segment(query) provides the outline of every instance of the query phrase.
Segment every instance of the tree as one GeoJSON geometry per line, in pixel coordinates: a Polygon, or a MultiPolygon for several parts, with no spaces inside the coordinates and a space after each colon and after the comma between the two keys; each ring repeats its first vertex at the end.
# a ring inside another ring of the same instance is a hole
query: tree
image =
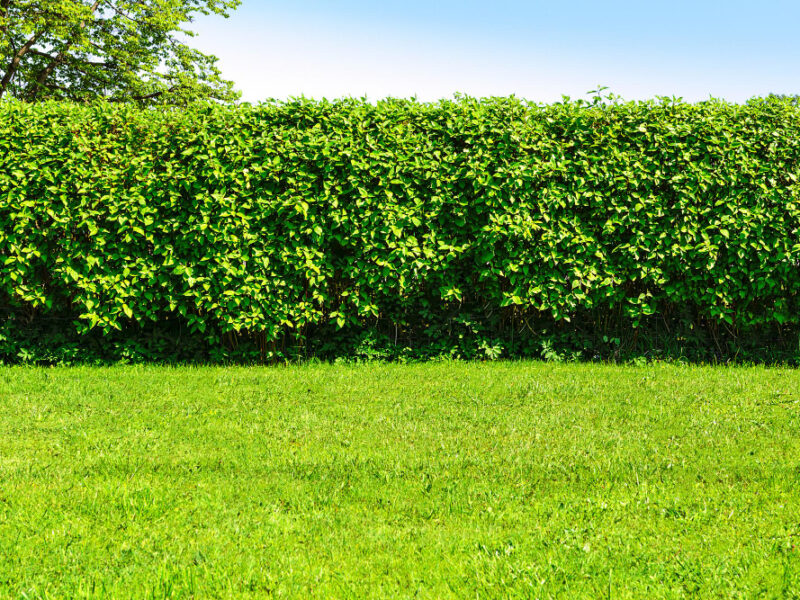
{"type": "Polygon", "coordinates": [[[140,104],[183,104],[200,99],[231,101],[238,97],[231,82],[222,79],[215,58],[190,47],[184,42],[195,34],[183,27],[198,14],[217,14],[227,17],[229,11],[240,4],[240,0],[0,0],[0,98],[9,96],[28,102],[36,102],[48,99],[84,101],[100,98],[115,102],[136,102],[140,104]]]}

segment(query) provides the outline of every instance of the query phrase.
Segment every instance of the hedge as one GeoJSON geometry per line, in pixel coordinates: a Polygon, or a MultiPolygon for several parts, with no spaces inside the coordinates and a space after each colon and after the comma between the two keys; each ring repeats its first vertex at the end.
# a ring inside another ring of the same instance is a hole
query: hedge
{"type": "Polygon", "coordinates": [[[434,103],[295,100],[234,107],[203,105],[184,110],[142,110],[126,106],[0,103],[0,360],[88,360],[93,358],[168,360],[263,360],[301,356],[507,356],[554,355],[567,349],[584,358],[656,353],[713,357],[798,355],[800,268],[800,108],[773,98],[740,105],[714,101],[691,104],[666,98],[647,102],[571,101],[541,106],[513,98],[462,98],[434,103]]]}

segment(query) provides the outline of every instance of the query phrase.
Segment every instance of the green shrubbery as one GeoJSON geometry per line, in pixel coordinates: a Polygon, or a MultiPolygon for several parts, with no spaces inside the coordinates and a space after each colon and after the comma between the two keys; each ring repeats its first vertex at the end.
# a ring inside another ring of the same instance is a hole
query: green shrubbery
{"type": "Polygon", "coordinates": [[[356,100],[329,102],[305,101],[232,108],[204,106],[182,111],[145,111],[122,106],[6,103],[0,105],[0,352],[2,360],[137,359],[263,359],[298,356],[549,356],[614,357],[633,353],[714,357],[795,358],[800,320],[800,109],[776,98],[737,105],[720,102],[564,103],[539,107],[514,99],[459,99],[431,104],[391,100],[372,105],[356,100]]]}

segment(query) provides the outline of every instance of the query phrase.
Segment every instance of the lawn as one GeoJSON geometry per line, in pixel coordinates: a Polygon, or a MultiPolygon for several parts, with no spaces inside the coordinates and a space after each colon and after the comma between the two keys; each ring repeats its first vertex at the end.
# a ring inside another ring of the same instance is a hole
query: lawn
{"type": "Polygon", "coordinates": [[[262,598],[266,597],[435,598],[562,598],[800,597],[800,372],[787,369],[525,363],[527,362],[241,368],[91,367],[71,368],[0,368],[0,598],[262,598]]]}

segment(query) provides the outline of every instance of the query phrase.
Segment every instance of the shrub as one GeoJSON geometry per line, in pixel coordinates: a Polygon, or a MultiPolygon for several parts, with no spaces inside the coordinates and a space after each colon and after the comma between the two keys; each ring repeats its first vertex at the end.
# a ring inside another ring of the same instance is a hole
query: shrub
{"type": "Polygon", "coordinates": [[[385,357],[450,355],[492,357],[570,351],[586,357],[651,352],[715,357],[797,351],[800,229],[800,109],[775,97],[739,105],[715,101],[691,104],[666,99],[636,103],[567,101],[543,107],[512,98],[460,99],[435,103],[298,100],[234,108],[203,105],[184,110],[139,110],[129,106],[1,103],[0,121],[0,358],[79,361],[94,358],[209,360],[350,355],[368,340],[370,352],[385,357]]]}

